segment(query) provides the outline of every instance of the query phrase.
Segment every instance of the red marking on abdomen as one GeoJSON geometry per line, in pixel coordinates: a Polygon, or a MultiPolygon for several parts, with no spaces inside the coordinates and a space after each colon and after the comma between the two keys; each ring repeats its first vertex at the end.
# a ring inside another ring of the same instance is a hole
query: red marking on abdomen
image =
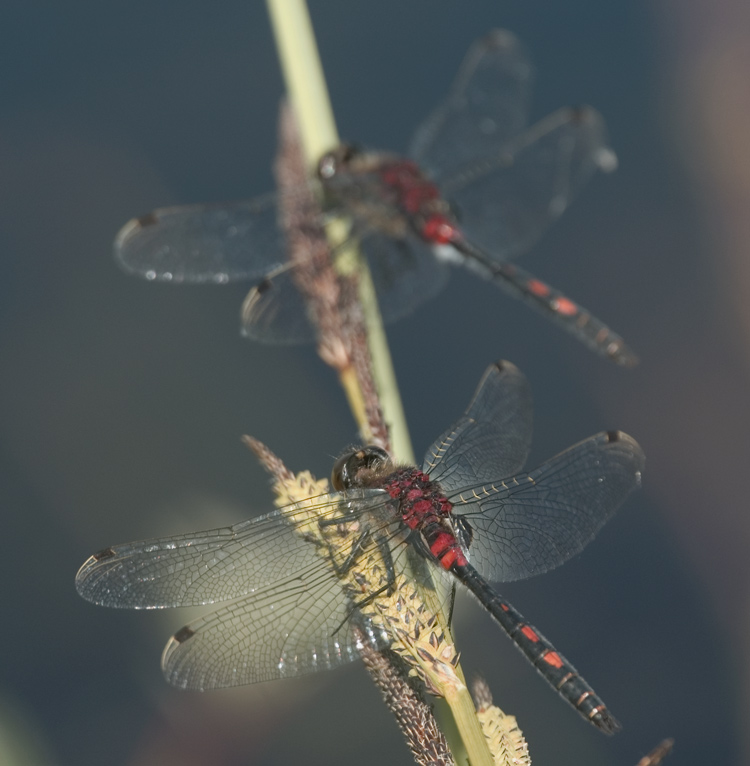
{"type": "Polygon", "coordinates": [[[555,668],[561,668],[564,663],[562,659],[558,653],[554,651],[549,651],[542,656],[543,661],[555,668]]]}
{"type": "Polygon", "coordinates": [[[524,625],[521,629],[521,631],[529,640],[533,642],[537,642],[540,640],[539,637],[532,627],[528,625],[524,625]]]}
{"type": "Polygon", "coordinates": [[[456,561],[457,557],[457,552],[454,546],[441,558],[439,558],[440,563],[447,571],[451,568],[456,561]]]}
{"type": "Polygon", "coordinates": [[[457,545],[453,545],[442,557],[438,559],[440,563],[446,570],[450,570],[453,565],[464,566],[469,563],[461,550],[457,545]]]}
{"type": "Polygon", "coordinates": [[[536,279],[529,279],[526,285],[527,289],[534,295],[538,297],[547,297],[550,293],[550,289],[548,285],[536,279]]]}
{"type": "Polygon", "coordinates": [[[455,542],[453,536],[446,532],[438,534],[432,543],[430,547],[431,552],[436,558],[440,558],[441,554],[445,553],[455,542]]]}
{"type": "Polygon", "coordinates": [[[578,306],[570,300],[560,295],[553,303],[553,307],[557,312],[566,316],[573,316],[578,313],[578,306]]]}
{"type": "Polygon", "coordinates": [[[456,229],[445,216],[437,214],[429,217],[424,223],[422,229],[422,235],[426,240],[435,244],[447,244],[453,241],[456,233],[456,229]]]}

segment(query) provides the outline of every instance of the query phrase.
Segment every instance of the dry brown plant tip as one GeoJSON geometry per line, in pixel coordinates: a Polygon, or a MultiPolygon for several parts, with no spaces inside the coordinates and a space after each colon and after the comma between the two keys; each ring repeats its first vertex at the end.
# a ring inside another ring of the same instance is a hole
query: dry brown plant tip
{"type": "Polygon", "coordinates": [[[640,760],[636,766],[659,766],[666,756],[670,754],[673,748],[674,741],[671,737],[663,741],[647,755],[640,760]]]}
{"type": "MultiPolygon", "coordinates": [[[[316,328],[318,353],[322,360],[337,371],[345,386],[350,385],[352,376],[356,381],[360,426],[365,439],[390,451],[388,434],[373,376],[364,318],[359,297],[356,272],[343,275],[333,265],[331,244],[324,225],[320,200],[311,184],[296,121],[291,107],[283,102],[279,118],[279,145],[274,171],[279,193],[280,227],[285,235],[292,279],[305,300],[310,320],[316,328]]],[[[249,295],[243,308],[244,316],[253,311],[257,300],[262,299],[262,293],[256,290],[249,295]]]]}
{"type": "Polygon", "coordinates": [[[294,474],[285,465],[281,459],[277,456],[264,444],[255,438],[248,435],[243,435],[242,441],[254,454],[262,466],[273,478],[278,483],[285,483],[294,480],[294,474]]]}
{"type": "Polygon", "coordinates": [[[358,637],[362,646],[360,652],[370,676],[381,691],[384,701],[394,715],[411,751],[416,763],[426,766],[455,766],[446,740],[435,719],[431,708],[408,682],[385,654],[377,651],[365,640],[365,636],[358,630],[358,637]]]}

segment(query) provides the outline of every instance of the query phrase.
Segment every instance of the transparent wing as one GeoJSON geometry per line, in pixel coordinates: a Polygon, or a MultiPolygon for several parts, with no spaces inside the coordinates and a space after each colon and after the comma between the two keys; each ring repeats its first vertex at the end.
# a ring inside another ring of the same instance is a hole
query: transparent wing
{"type": "Polygon", "coordinates": [[[495,581],[512,581],[542,573],[560,565],[582,550],[634,489],[640,485],[645,458],[638,443],[623,432],[603,432],[574,445],[530,473],[464,489],[448,497],[454,505],[454,512],[466,520],[475,533],[470,548],[471,562],[485,578],[495,581]]]}
{"type": "Polygon", "coordinates": [[[530,388],[524,375],[511,362],[499,361],[487,369],[469,406],[462,417],[431,445],[424,460],[423,469],[432,479],[439,482],[446,491],[485,483],[498,476],[509,476],[520,470],[526,460],[530,446],[532,431],[532,404],[530,388]]]}
{"type": "Polygon", "coordinates": [[[114,244],[114,256],[119,265],[127,272],[150,280],[198,283],[212,282],[216,283],[261,277],[285,260],[284,237],[278,226],[278,213],[275,195],[268,195],[252,200],[226,204],[182,206],[158,209],[147,215],[130,221],[119,231],[114,244]]]}
{"type": "Polygon", "coordinates": [[[522,46],[512,33],[504,30],[494,30],[471,46],[461,66],[447,98],[426,120],[418,129],[412,141],[410,155],[436,179],[495,151],[510,138],[520,132],[527,122],[529,95],[533,78],[533,70],[522,46]]]}
{"type": "Polygon", "coordinates": [[[433,256],[432,248],[410,234],[400,237],[390,237],[374,232],[362,239],[362,249],[366,256],[379,301],[379,307],[385,322],[392,322],[408,315],[423,303],[435,297],[445,286],[449,273],[448,267],[433,256]]]}
{"type": "MultiPolygon", "coordinates": [[[[167,680],[175,686],[200,690],[246,684],[300,675],[333,668],[359,657],[348,619],[352,608],[337,577],[326,561],[315,553],[309,544],[305,558],[307,566],[295,569],[295,573],[238,601],[230,603],[183,628],[167,643],[162,659],[162,667],[167,680]]],[[[382,637],[382,646],[388,640],[382,637]]]]}
{"type": "Polygon", "coordinates": [[[563,212],[596,170],[612,170],[616,165],[616,156],[607,146],[605,127],[602,117],[591,107],[561,109],[545,118],[511,140],[441,183],[442,194],[454,205],[456,215],[467,238],[500,261],[509,259],[528,249],[563,212]]]}
{"type": "MultiPolygon", "coordinates": [[[[413,236],[391,237],[372,231],[359,239],[358,246],[366,258],[378,297],[381,315],[386,322],[396,321],[412,312],[415,308],[436,295],[444,286],[448,277],[448,268],[434,257],[430,248],[413,236]]],[[[309,318],[305,298],[301,293],[297,284],[300,275],[283,266],[269,274],[250,291],[243,305],[241,316],[242,333],[250,339],[279,344],[313,342],[316,337],[316,331],[309,318]]],[[[341,249],[347,248],[350,243],[346,243],[341,249]]]]}
{"type": "MultiPolygon", "coordinates": [[[[374,625],[346,594],[348,588],[326,560],[317,554],[309,544],[307,566],[239,600],[226,605],[178,631],[166,646],[162,659],[162,668],[169,682],[181,688],[206,689],[238,685],[296,676],[333,668],[358,658],[358,646],[352,626],[353,621],[372,645],[379,649],[387,647],[391,641],[386,631],[374,625]]],[[[381,524],[380,533],[384,544],[389,543],[394,574],[412,566],[411,573],[427,587],[435,590],[435,596],[446,608],[452,599],[454,581],[447,573],[438,569],[403,542],[403,535],[397,530],[391,536],[386,529],[387,521],[382,514],[375,514],[381,524]]],[[[410,594],[407,608],[418,609],[410,594]]],[[[354,600],[363,595],[358,587],[354,600]]]]}
{"type": "Polygon", "coordinates": [[[350,514],[372,513],[381,508],[387,495],[378,489],[347,492],[346,498],[336,493],[327,494],[230,527],[115,546],[97,553],[85,562],[76,576],[76,588],[83,598],[99,605],[121,608],[161,608],[199,605],[234,599],[248,594],[263,586],[307,570],[315,560],[322,560],[313,544],[302,537],[303,527],[312,518],[319,521],[342,514],[346,508],[350,514]]]}
{"type": "Polygon", "coordinates": [[[241,334],[249,339],[271,344],[286,345],[315,342],[317,335],[317,331],[309,315],[305,296],[301,293],[292,268],[287,264],[269,273],[254,287],[250,290],[243,303],[241,311],[241,334]]]}

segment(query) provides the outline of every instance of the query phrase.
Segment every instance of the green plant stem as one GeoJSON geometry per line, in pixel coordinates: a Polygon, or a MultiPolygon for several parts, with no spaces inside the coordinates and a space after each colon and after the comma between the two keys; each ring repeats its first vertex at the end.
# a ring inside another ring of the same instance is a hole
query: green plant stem
{"type": "MultiPolygon", "coordinates": [[[[294,109],[305,154],[310,165],[314,166],[323,153],[338,145],[339,139],[310,20],[304,0],[266,0],[269,11],[289,97],[294,109]]],[[[393,452],[397,460],[411,464],[415,461],[394,369],[370,275],[362,261],[359,267],[360,290],[374,377],[385,419],[390,431],[393,452]]],[[[347,381],[342,383],[345,387],[351,408],[361,430],[367,434],[368,427],[359,417],[362,410],[357,401],[357,395],[347,381]]]]}

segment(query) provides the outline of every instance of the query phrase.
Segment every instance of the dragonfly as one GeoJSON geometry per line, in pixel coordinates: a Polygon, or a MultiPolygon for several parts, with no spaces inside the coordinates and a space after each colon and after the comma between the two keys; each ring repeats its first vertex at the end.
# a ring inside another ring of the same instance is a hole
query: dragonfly
{"type": "Polygon", "coordinates": [[[518,580],[552,570],[582,550],[640,482],[645,456],[636,441],[621,431],[602,432],[582,441],[528,472],[522,470],[530,448],[532,424],[531,392],[524,376],[513,364],[501,360],[487,369],[465,413],[429,447],[421,467],[395,465],[383,448],[371,446],[348,451],[334,463],[330,491],[230,527],[108,547],[87,559],[76,576],[77,593],[95,604],[121,608],[150,609],[223,604],[174,634],[163,653],[162,668],[167,680],[178,687],[203,690],[273,680],[333,668],[358,658],[362,640],[379,650],[390,645],[393,638],[366,607],[389,593],[399,575],[418,579],[419,584],[439,594],[453,594],[456,584],[471,592],[549,684],[584,717],[606,733],[614,733],[620,725],[571,663],[490,584],[518,580]],[[365,596],[344,578],[375,551],[385,584],[365,596]]]}
{"type": "MultiPolygon", "coordinates": [[[[613,170],[617,158],[607,144],[603,119],[592,107],[564,108],[527,127],[532,68],[520,42],[508,31],[495,30],[472,45],[445,100],[422,123],[412,140],[409,158],[342,145],[323,155],[317,167],[322,223],[339,218],[350,222],[350,237],[369,264],[385,322],[400,319],[444,287],[450,263],[462,265],[543,313],[600,355],[626,367],[636,365],[637,357],[617,333],[568,297],[510,261],[532,246],[597,170],[613,170]]],[[[125,224],[114,244],[115,261],[127,272],[151,280],[176,283],[224,283],[240,280],[255,281],[241,312],[242,333],[250,339],[278,343],[314,342],[316,334],[294,280],[279,195],[272,194],[242,202],[162,208],[125,224]]],[[[332,254],[351,251],[347,246],[337,246],[332,254]]]]}

